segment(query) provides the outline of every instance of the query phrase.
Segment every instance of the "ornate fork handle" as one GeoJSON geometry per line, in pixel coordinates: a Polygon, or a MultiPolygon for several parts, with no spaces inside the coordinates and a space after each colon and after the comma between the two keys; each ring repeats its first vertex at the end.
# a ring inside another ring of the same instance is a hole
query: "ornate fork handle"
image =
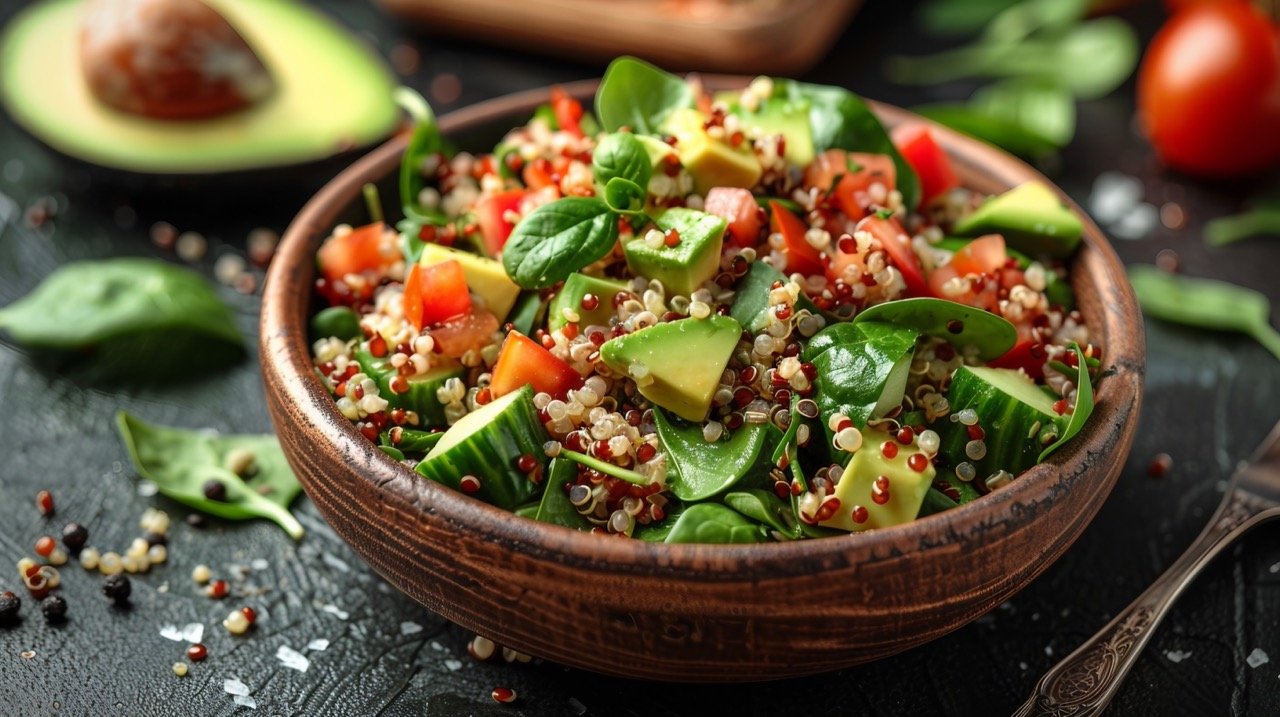
{"type": "Polygon", "coordinates": [[[1208,525],[1186,551],[1144,592],[1108,624],[1043,676],[1037,684],[1031,697],[1014,713],[1015,717],[1080,717],[1099,714],[1104,710],[1174,600],[1211,559],[1255,525],[1277,515],[1275,504],[1238,489],[1234,480],[1230,490],[1208,525]]]}

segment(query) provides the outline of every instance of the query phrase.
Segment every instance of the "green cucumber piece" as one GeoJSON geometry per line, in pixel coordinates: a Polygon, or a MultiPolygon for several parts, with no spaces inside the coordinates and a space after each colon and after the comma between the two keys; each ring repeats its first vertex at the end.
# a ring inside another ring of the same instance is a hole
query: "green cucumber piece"
{"type": "Polygon", "coordinates": [[[535,499],[542,488],[516,467],[517,458],[525,454],[533,455],[544,470],[546,461],[543,446],[548,437],[538,418],[532,399],[533,389],[528,385],[498,398],[459,419],[443,436],[417,467],[416,472],[457,490],[464,475],[479,479],[479,488],[472,493],[477,498],[509,510],[535,499]]]}
{"type": "Polygon", "coordinates": [[[1002,469],[1016,475],[1035,465],[1040,454],[1048,443],[1047,436],[1061,436],[1067,420],[1053,411],[1054,398],[1019,370],[962,366],[955,371],[947,396],[953,417],[967,409],[974,410],[985,435],[981,442],[985,445],[985,455],[977,459],[970,458],[965,451],[970,439],[966,426],[958,421],[948,421],[940,423],[942,441],[940,451],[953,470],[963,461],[973,464],[976,470],[976,480],[982,480],[1002,469]]]}
{"type": "Polygon", "coordinates": [[[362,341],[355,347],[354,356],[362,371],[377,383],[380,396],[388,401],[391,406],[418,413],[421,425],[432,426],[443,426],[447,424],[443,405],[437,397],[437,392],[449,378],[462,377],[466,369],[456,365],[439,367],[421,376],[408,379],[409,389],[400,395],[391,390],[390,381],[398,375],[387,359],[376,358],[368,351],[367,342],[362,341]]]}
{"type": "Polygon", "coordinates": [[[578,474],[578,465],[574,462],[560,457],[551,461],[547,474],[544,491],[540,502],[531,518],[538,521],[550,523],[578,530],[590,530],[592,524],[572,505],[564,489],[565,485],[574,481],[578,474]]]}

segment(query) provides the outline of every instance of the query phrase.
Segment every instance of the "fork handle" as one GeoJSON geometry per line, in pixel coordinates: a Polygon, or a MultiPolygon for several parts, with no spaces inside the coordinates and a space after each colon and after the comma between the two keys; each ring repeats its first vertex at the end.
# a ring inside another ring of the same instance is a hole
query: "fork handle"
{"type": "Polygon", "coordinates": [[[1207,526],[1182,555],[1145,591],[1096,634],[1051,669],[1038,681],[1030,698],[1014,713],[1014,717],[1081,717],[1100,714],[1108,704],[1175,599],[1210,560],[1254,525],[1270,516],[1261,513],[1273,505],[1246,492],[1237,490],[1233,479],[1227,494],[1207,526]]]}

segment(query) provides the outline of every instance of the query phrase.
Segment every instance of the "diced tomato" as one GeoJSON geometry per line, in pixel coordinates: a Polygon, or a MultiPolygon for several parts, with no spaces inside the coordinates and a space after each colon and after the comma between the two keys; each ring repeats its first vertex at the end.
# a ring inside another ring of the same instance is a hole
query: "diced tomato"
{"type": "Polygon", "coordinates": [[[470,313],[473,306],[461,264],[455,260],[448,260],[431,266],[413,264],[406,279],[403,296],[403,309],[405,317],[418,329],[442,323],[470,313]]]}
{"type": "Polygon", "coordinates": [[[866,193],[872,184],[878,182],[884,185],[886,190],[896,189],[896,168],[891,157],[881,154],[853,153],[838,149],[829,149],[820,154],[805,171],[804,186],[831,193],[834,204],[849,219],[856,221],[866,216],[869,202],[866,193]]]}
{"type": "Polygon", "coordinates": [[[1042,344],[1029,338],[1024,338],[1014,345],[1015,346],[1003,355],[989,362],[990,366],[999,368],[1022,369],[1033,379],[1039,380],[1044,378],[1044,366],[1047,359],[1047,354],[1042,344]]]}
{"type": "Polygon", "coordinates": [[[529,383],[536,392],[544,392],[556,398],[564,399],[568,391],[583,386],[583,377],[567,363],[556,357],[532,339],[514,331],[508,334],[493,370],[489,388],[494,397],[509,393],[529,383]]]}
{"type": "Polygon", "coordinates": [[[708,191],[704,201],[704,211],[723,218],[728,222],[727,237],[733,245],[744,248],[756,246],[759,242],[762,225],[762,210],[755,200],[754,196],[748,189],[728,187],[714,187],[708,191]]]}
{"type": "Polygon", "coordinates": [[[358,274],[368,271],[376,271],[384,269],[402,258],[397,242],[383,242],[385,225],[380,221],[354,229],[344,236],[331,238],[320,247],[317,254],[321,272],[331,282],[339,281],[348,274],[358,274]]]}
{"type": "Polygon", "coordinates": [[[560,130],[569,132],[579,137],[584,136],[579,123],[584,114],[583,107],[579,101],[571,97],[561,87],[554,87],[551,92],[551,104],[560,130]]]}
{"type": "Polygon", "coordinates": [[[459,358],[469,351],[482,349],[492,341],[493,335],[499,328],[499,322],[495,315],[486,310],[478,309],[442,324],[431,329],[430,333],[442,355],[453,358],[459,358]]]}
{"type": "Polygon", "coordinates": [[[804,222],[776,201],[769,200],[771,214],[770,227],[772,232],[780,233],[783,238],[787,256],[786,273],[798,272],[807,276],[824,273],[824,265],[820,251],[806,240],[805,235],[807,230],[804,222]]]}
{"type": "Polygon", "coordinates": [[[919,259],[911,247],[909,237],[897,219],[892,217],[884,218],[874,214],[863,219],[857,223],[856,230],[866,231],[879,241],[890,263],[897,268],[902,275],[906,286],[906,294],[911,297],[923,297],[936,296],[926,281],[919,259]]]}
{"type": "Polygon", "coordinates": [[[508,211],[518,212],[521,200],[525,197],[525,189],[513,189],[499,192],[488,196],[477,203],[474,209],[488,253],[495,257],[500,254],[514,227],[514,223],[509,220],[506,215],[508,211]]]}
{"type": "Polygon", "coordinates": [[[997,274],[1006,264],[1008,257],[1004,238],[998,234],[988,234],[973,240],[954,253],[949,263],[954,267],[959,275],[971,274],[997,274]]]}
{"type": "Polygon", "coordinates": [[[893,133],[893,141],[899,151],[918,176],[921,187],[920,205],[925,205],[938,196],[958,186],[959,182],[949,158],[934,139],[928,126],[920,124],[909,124],[898,127],[893,133]]]}

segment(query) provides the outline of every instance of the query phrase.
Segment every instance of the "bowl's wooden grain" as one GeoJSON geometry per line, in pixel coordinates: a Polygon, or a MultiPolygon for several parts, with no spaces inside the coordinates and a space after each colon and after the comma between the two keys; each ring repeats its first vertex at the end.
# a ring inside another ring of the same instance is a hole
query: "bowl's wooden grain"
{"type": "MultiPolygon", "coordinates": [[[[286,454],[307,492],[338,533],[390,582],[432,610],[469,629],[536,656],[603,673],[673,681],[737,681],[771,679],[827,671],[888,656],[955,630],[1009,598],[1062,554],[1094,516],[1116,482],[1137,426],[1144,361],[1142,320],[1121,264],[1096,226],[1087,220],[1084,246],[1073,265],[1073,279],[1082,312],[1105,356],[1094,415],[1082,433],[1052,458],[1006,487],[965,506],[894,528],[837,538],[751,546],[666,545],[605,538],[523,519],[421,478],[373,447],[341,416],[310,368],[306,332],[316,247],[337,220],[359,204],[361,184],[393,175],[405,144],[402,137],[386,144],[342,173],[309,202],[288,229],[268,277],[261,320],[261,359],[270,411],[286,454]]],[[[995,193],[1040,174],[996,149],[938,127],[935,134],[951,156],[965,185],[995,193]]],[[[476,128],[517,124],[547,95],[534,90],[488,102],[442,117],[443,132],[460,138],[476,128]]],[[[914,117],[903,110],[876,104],[877,112],[890,126],[914,117]]],[[[591,97],[594,81],[567,86],[576,97],[591,97]]]]}

